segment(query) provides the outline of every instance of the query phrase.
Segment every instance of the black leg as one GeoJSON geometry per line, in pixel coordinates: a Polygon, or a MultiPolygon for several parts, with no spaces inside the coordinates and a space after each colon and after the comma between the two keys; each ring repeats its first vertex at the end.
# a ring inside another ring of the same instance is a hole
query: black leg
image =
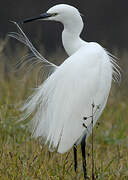
{"type": "Polygon", "coordinates": [[[75,144],[73,148],[74,154],[74,169],[76,173],[77,170],[77,146],[75,144]]]}
{"type": "Polygon", "coordinates": [[[86,139],[86,135],[85,135],[82,140],[81,145],[82,157],[83,165],[84,179],[87,180],[88,179],[87,175],[86,164],[86,157],[85,148],[86,144],[85,139],[86,139]]]}

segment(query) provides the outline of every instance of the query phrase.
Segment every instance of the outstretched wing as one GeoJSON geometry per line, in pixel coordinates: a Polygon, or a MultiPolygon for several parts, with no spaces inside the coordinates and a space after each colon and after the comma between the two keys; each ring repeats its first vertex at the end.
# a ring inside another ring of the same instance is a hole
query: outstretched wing
{"type": "MultiPolygon", "coordinates": [[[[34,59],[36,63],[40,63],[43,65],[43,68],[46,68],[48,72],[48,74],[50,74],[55,71],[55,70],[57,67],[56,65],[50,62],[41,55],[33,45],[27,37],[19,25],[19,24],[13,21],[11,22],[14,23],[17,27],[19,31],[19,33],[15,32],[12,32],[8,33],[8,36],[16,39],[24,44],[28,47],[31,52],[32,53],[29,53],[23,57],[24,59],[24,64],[27,64],[27,62],[32,62],[34,59]]],[[[35,64],[35,63],[32,63],[32,65],[35,64]]]]}

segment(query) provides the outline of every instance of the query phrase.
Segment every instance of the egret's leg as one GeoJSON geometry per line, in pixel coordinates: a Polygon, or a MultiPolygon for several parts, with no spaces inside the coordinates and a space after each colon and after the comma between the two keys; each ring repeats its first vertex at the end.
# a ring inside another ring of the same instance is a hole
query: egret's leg
{"type": "Polygon", "coordinates": [[[85,135],[82,140],[81,145],[82,156],[83,166],[84,178],[85,180],[89,178],[87,176],[86,163],[86,157],[85,148],[86,144],[85,139],[86,139],[86,135],[85,135]]]}
{"type": "Polygon", "coordinates": [[[74,154],[74,169],[76,173],[77,170],[77,146],[75,144],[73,148],[74,154]]]}

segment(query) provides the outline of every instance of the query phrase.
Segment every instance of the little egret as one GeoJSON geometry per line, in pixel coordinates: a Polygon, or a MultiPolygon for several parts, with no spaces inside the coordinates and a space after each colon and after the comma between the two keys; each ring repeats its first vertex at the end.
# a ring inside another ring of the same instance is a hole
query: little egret
{"type": "Polygon", "coordinates": [[[29,18],[19,22],[15,23],[20,31],[20,33],[11,32],[10,36],[19,40],[28,46],[32,53],[33,54],[27,57],[36,58],[38,62],[42,62],[48,68],[50,73],[48,78],[34,90],[33,94],[28,98],[21,109],[24,113],[23,114],[22,120],[28,118],[32,114],[34,114],[32,119],[29,123],[32,134],[34,138],[40,137],[45,143],[49,145],[49,149],[52,151],[56,149],[60,153],[65,153],[74,146],[75,171],[77,167],[77,146],[81,143],[84,177],[87,179],[85,149],[86,141],[92,130],[91,122],[92,118],[92,104],[94,109],[93,120],[93,127],[100,116],[106,104],[111,86],[112,80],[119,80],[120,76],[119,67],[116,62],[116,59],[101,46],[95,42],[85,42],[79,37],[83,28],[83,21],[80,12],[74,7],[64,4],[59,4],[51,8],[45,13],[40,14],[38,17],[29,18]],[[44,58],[34,47],[20,27],[19,25],[36,20],[44,20],[57,21],[62,23],[64,27],[62,34],[62,40],[64,48],[69,56],[59,67],[51,63],[44,58]]]}

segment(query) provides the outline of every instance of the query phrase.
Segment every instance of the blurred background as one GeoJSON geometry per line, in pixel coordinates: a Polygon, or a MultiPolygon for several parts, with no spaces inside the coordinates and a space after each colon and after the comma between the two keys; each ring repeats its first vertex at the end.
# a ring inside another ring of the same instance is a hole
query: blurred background
{"type": "MultiPolygon", "coordinates": [[[[82,35],[83,38],[88,41],[95,41],[99,42],[103,44],[110,49],[115,47],[123,50],[128,48],[128,0],[109,0],[105,1],[101,0],[95,0],[97,1],[89,0],[84,1],[82,0],[49,0],[45,1],[41,0],[36,1],[28,0],[17,1],[15,0],[11,1],[9,0],[5,0],[1,2],[0,11],[1,22],[0,31],[0,36],[5,37],[9,31],[15,31],[16,27],[9,22],[9,20],[20,20],[29,17],[35,16],[47,10],[52,6],[56,4],[62,3],[66,3],[74,6],[78,8],[81,13],[86,16],[83,18],[85,25],[82,35]]],[[[34,23],[25,24],[23,28],[24,28],[25,32],[30,35],[33,39],[39,38],[44,45],[46,49],[50,51],[54,51],[58,46],[61,46],[61,32],[63,27],[60,24],[52,22],[32,22],[34,23]]]]}
{"type": "MultiPolygon", "coordinates": [[[[7,33],[12,31],[16,32],[17,30],[16,26],[13,23],[9,22],[11,20],[16,21],[35,16],[47,11],[51,6],[61,3],[66,3],[74,6],[78,8],[80,12],[84,15],[83,20],[85,25],[81,35],[82,38],[88,42],[95,41],[99,43],[110,52],[119,58],[118,63],[122,69],[122,85],[117,88],[120,92],[120,88],[123,87],[123,92],[126,91],[126,87],[128,87],[128,83],[127,79],[128,71],[127,65],[128,65],[128,18],[128,0],[110,0],[106,1],[98,0],[95,1],[91,0],[81,1],[83,0],[67,0],[69,1],[61,0],[49,0],[45,1],[41,0],[35,1],[30,0],[14,1],[6,0],[1,2],[0,10],[1,24],[0,33],[0,37],[1,67],[2,77],[4,73],[4,77],[7,79],[11,78],[10,77],[10,69],[12,68],[12,64],[14,64],[23,56],[27,53],[28,49],[22,44],[13,39],[7,37],[7,33]]],[[[60,23],[54,22],[50,22],[39,21],[35,22],[29,23],[23,25],[22,28],[28,37],[34,45],[42,54],[46,58],[50,61],[58,65],[62,63],[67,56],[67,55],[63,48],[61,39],[61,35],[63,27],[60,23]]]]}
{"type": "MultiPolygon", "coordinates": [[[[44,79],[42,70],[40,73],[40,66],[35,66],[33,63],[33,69],[30,63],[25,66],[21,66],[23,61],[22,57],[29,52],[26,46],[7,36],[7,32],[17,32],[17,29],[15,25],[9,22],[9,20],[17,21],[26,18],[39,15],[41,13],[46,11],[55,4],[64,3],[77,7],[81,13],[85,15],[83,19],[85,25],[81,37],[88,42],[93,41],[97,42],[118,58],[117,62],[121,68],[121,73],[122,75],[120,83],[113,83],[106,108],[100,119],[100,125],[96,125],[94,136],[95,149],[94,156],[96,163],[95,169],[96,175],[99,179],[110,179],[123,180],[128,178],[128,114],[128,37],[128,1],[126,0],[73,0],[40,0],[36,1],[32,0],[24,0],[20,1],[12,0],[2,0],[0,6],[0,15],[1,19],[0,24],[0,148],[0,175],[1,179],[74,179],[75,175],[79,177],[77,179],[83,178],[82,171],[82,167],[78,167],[79,171],[76,175],[73,170],[73,159],[71,151],[65,155],[61,156],[55,153],[49,154],[48,149],[41,146],[38,142],[33,140],[28,132],[23,127],[23,126],[16,123],[21,114],[19,108],[25,98],[26,99],[32,92],[33,88],[37,86],[44,79]],[[71,160],[67,162],[67,156],[71,160]]],[[[41,54],[50,61],[58,65],[64,61],[67,55],[63,48],[61,40],[61,33],[63,29],[62,25],[56,22],[44,22],[39,21],[31,23],[25,24],[21,27],[28,37],[41,54]]],[[[91,177],[91,149],[91,141],[89,138],[87,145],[87,151],[88,153],[87,162],[88,175],[91,177]]],[[[81,156],[79,152],[78,158],[80,162],[81,156]]]]}

